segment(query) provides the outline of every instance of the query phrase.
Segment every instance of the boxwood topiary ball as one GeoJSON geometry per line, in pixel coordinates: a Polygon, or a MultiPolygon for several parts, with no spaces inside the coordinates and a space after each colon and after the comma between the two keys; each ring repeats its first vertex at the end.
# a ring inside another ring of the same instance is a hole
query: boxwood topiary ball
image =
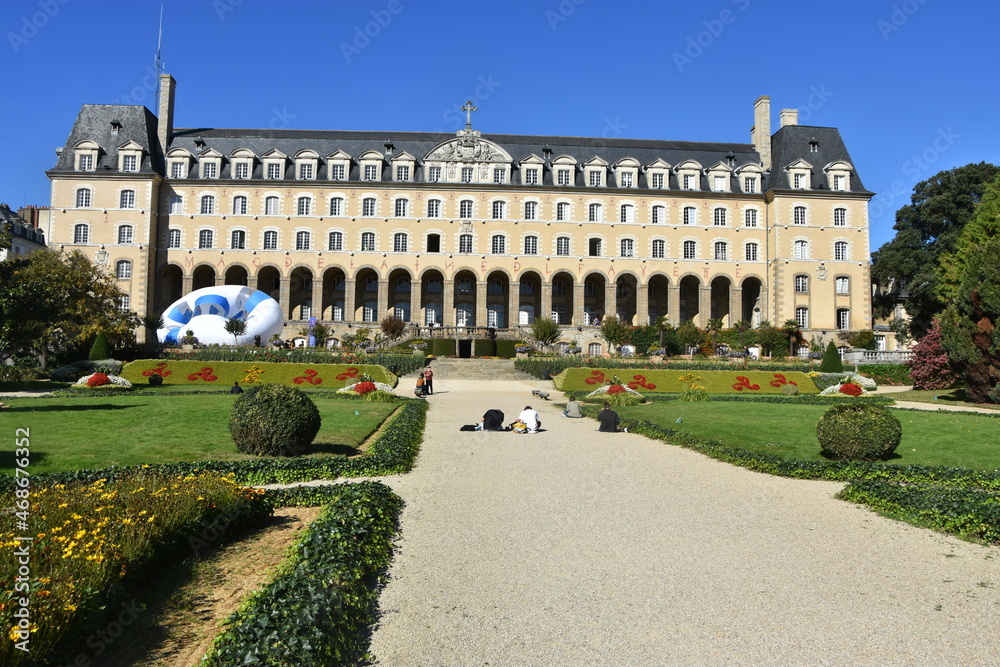
{"type": "Polygon", "coordinates": [[[293,456],[305,454],[319,430],[321,421],[318,409],[312,400],[301,390],[281,384],[273,383],[250,387],[236,397],[231,413],[229,426],[232,437],[238,449],[246,454],[269,456],[293,456]]]}
{"type": "Polygon", "coordinates": [[[825,456],[840,460],[853,460],[870,461],[885,460],[896,450],[901,438],[901,424],[897,417],[882,405],[859,403],[851,403],[832,407],[827,410],[821,418],[817,426],[817,435],[822,452],[825,456]]]}

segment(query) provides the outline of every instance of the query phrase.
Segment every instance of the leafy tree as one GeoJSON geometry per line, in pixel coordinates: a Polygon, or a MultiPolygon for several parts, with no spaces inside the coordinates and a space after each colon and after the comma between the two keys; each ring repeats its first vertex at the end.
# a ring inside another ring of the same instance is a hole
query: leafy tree
{"type": "Polygon", "coordinates": [[[615,316],[611,315],[604,318],[601,324],[600,331],[600,336],[608,342],[609,346],[620,350],[622,346],[628,343],[631,337],[631,331],[630,327],[615,316]]]}
{"type": "Polygon", "coordinates": [[[877,344],[876,337],[873,331],[867,330],[851,332],[840,334],[839,338],[851,347],[856,349],[873,350],[877,349],[877,344]]]}
{"type": "Polygon", "coordinates": [[[758,344],[762,349],[762,353],[766,356],[771,356],[784,357],[788,338],[783,330],[772,326],[769,321],[762,321],[757,330],[758,344]]]}
{"type": "Polygon", "coordinates": [[[789,356],[795,356],[795,347],[797,343],[804,342],[800,325],[796,319],[789,319],[782,325],[782,330],[785,336],[787,336],[789,344],[789,356]]]}
{"type": "Polygon", "coordinates": [[[913,356],[906,364],[910,370],[910,375],[915,389],[944,389],[954,387],[960,377],[952,370],[947,353],[941,345],[941,328],[939,319],[935,318],[932,323],[927,335],[920,339],[912,350],[913,356]]]}
{"type": "Polygon", "coordinates": [[[667,332],[673,328],[670,324],[667,315],[660,315],[655,321],[653,325],[659,337],[659,347],[664,347],[664,337],[667,332]]]}
{"type": "Polygon", "coordinates": [[[937,291],[939,258],[955,251],[955,245],[965,226],[971,220],[988,184],[1000,174],[1000,167],[983,162],[940,172],[915,186],[910,204],[904,206],[896,212],[895,237],[872,254],[872,279],[881,288],[874,301],[877,314],[886,318],[898,300],[903,299],[911,319],[911,328],[914,335],[921,336],[926,332],[931,320],[945,305],[937,291]]]}
{"type": "Polygon", "coordinates": [[[684,346],[686,354],[687,348],[696,347],[700,347],[701,343],[705,340],[705,333],[696,326],[693,320],[688,320],[681,323],[676,332],[676,338],[679,343],[684,346]]]}
{"type": "Polygon", "coordinates": [[[135,313],[121,311],[118,306],[122,293],[114,276],[77,250],[66,253],[42,249],[27,256],[12,258],[0,263],[0,350],[0,358],[24,354],[38,355],[43,368],[47,362],[47,354],[64,346],[80,346],[103,331],[112,350],[134,342],[134,330],[138,319],[135,313]]]}
{"type": "Polygon", "coordinates": [[[941,343],[948,356],[953,369],[964,377],[968,397],[975,402],[1000,403],[1000,319],[1000,236],[969,248],[963,258],[956,295],[941,316],[941,343]]]}
{"type": "Polygon", "coordinates": [[[383,318],[380,323],[381,332],[388,338],[390,342],[396,340],[402,335],[405,330],[405,322],[394,315],[390,315],[383,318]]]}
{"type": "Polygon", "coordinates": [[[239,346],[238,336],[245,334],[247,329],[247,324],[245,320],[237,318],[228,318],[224,326],[225,331],[234,336],[234,345],[239,346]]]}
{"type": "Polygon", "coordinates": [[[972,249],[1000,236],[1000,174],[988,186],[972,219],[965,228],[955,245],[954,251],[943,254],[940,261],[939,270],[940,281],[938,291],[940,297],[947,304],[960,295],[959,287],[965,266],[965,257],[972,249]]]}
{"type": "Polygon", "coordinates": [[[317,347],[325,347],[326,341],[331,335],[331,328],[327,325],[317,322],[312,328],[312,334],[316,341],[317,347]]]}
{"type": "Polygon", "coordinates": [[[531,325],[531,336],[538,346],[544,349],[553,344],[559,338],[561,331],[558,323],[550,318],[536,318],[531,325]]]}
{"type": "Polygon", "coordinates": [[[824,373],[840,373],[844,371],[843,363],[835,343],[831,340],[828,344],[819,368],[819,372],[824,373]]]}
{"type": "Polygon", "coordinates": [[[162,315],[148,314],[141,317],[140,321],[142,325],[146,330],[146,342],[156,342],[157,338],[157,331],[165,326],[165,321],[162,315]]]}

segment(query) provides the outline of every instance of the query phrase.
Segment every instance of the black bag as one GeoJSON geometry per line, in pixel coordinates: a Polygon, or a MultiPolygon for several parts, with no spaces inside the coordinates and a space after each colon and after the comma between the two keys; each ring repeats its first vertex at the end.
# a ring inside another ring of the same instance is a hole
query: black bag
{"type": "Polygon", "coordinates": [[[466,424],[468,425],[463,425],[460,427],[460,431],[474,431],[478,430],[476,425],[474,424],[466,424]]]}

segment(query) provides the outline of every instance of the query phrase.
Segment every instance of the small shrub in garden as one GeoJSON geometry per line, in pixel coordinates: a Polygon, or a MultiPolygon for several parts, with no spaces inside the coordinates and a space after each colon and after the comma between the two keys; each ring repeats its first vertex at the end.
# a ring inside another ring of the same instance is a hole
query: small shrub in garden
{"type": "Polygon", "coordinates": [[[788,384],[782,385],[781,390],[782,395],[791,396],[798,395],[798,386],[793,384],[788,384]]]}
{"type": "Polygon", "coordinates": [[[376,390],[374,391],[370,391],[362,395],[362,399],[369,402],[384,403],[392,403],[397,400],[397,396],[392,393],[380,390],[376,390]]]}
{"type": "Polygon", "coordinates": [[[163,379],[161,375],[154,373],[149,376],[148,380],[148,384],[152,386],[159,386],[163,384],[163,379]]]}
{"type": "Polygon", "coordinates": [[[291,456],[304,454],[319,430],[321,421],[318,409],[313,401],[299,389],[274,383],[248,388],[243,394],[237,395],[230,417],[230,432],[238,449],[246,454],[269,456],[291,456]]]}
{"type": "Polygon", "coordinates": [[[604,395],[603,399],[611,406],[619,407],[640,405],[645,402],[642,396],[627,392],[613,393],[610,391],[604,395]]]}
{"type": "Polygon", "coordinates": [[[896,450],[901,438],[901,425],[898,419],[886,408],[880,405],[851,402],[847,404],[835,406],[826,411],[817,425],[817,436],[823,454],[833,459],[856,461],[874,461],[885,460],[896,450]]]}
{"type": "Polygon", "coordinates": [[[828,344],[822,361],[819,368],[819,373],[840,373],[844,370],[842,360],[834,342],[831,340],[828,344]]]}

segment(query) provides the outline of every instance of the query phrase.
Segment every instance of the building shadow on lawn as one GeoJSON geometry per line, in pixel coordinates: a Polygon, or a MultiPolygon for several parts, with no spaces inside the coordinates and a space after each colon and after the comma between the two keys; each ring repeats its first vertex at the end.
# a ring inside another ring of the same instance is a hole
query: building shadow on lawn
{"type": "Polygon", "coordinates": [[[13,404],[8,408],[5,409],[3,414],[60,411],[81,411],[129,409],[143,407],[147,407],[149,404],[122,405],[112,404],[86,404],[66,406],[67,405],[45,405],[43,404],[35,405],[22,404],[13,404]]]}

